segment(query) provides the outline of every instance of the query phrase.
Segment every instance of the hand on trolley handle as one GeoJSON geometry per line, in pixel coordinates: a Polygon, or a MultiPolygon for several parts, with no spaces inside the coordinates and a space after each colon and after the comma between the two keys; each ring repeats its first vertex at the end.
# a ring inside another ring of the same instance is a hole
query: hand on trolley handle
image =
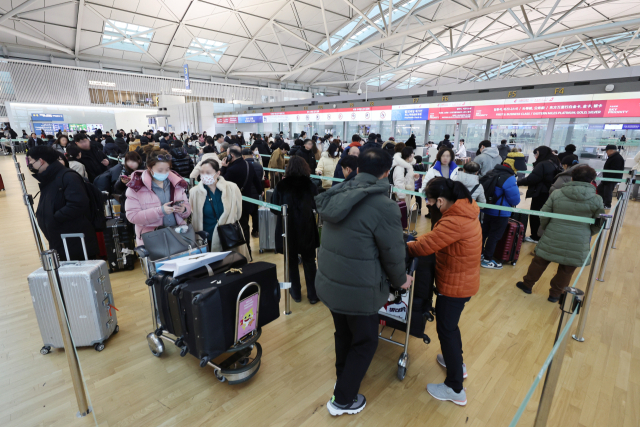
{"type": "Polygon", "coordinates": [[[413,276],[408,274],[406,275],[407,279],[404,285],[401,286],[401,288],[405,290],[410,288],[414,280],[413,276]]]}

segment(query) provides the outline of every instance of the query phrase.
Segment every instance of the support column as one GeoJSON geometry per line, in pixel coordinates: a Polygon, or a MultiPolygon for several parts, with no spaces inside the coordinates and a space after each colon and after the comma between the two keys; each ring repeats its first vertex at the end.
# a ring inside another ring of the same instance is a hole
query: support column
{"type": "Polygon", "coordinates": [[[548,146],[550,147],[552,136],[554,129],[556,118],[550,118],[547,127],[543,142],[543,145],[548,146]]]}
{"type": "Polygon", "coordinates": [[[424,145],[426,146],[430,136],[429,134],[430,128],[430,121],[428,120],[426,120],[425,130],[424,145]]]}
{"type": "Polygon", "coordinates": [[[288,127],[288,137],[287,139],[291,140],[293,137],[293,129],[292,122],[289,122],[288,127]]]}
{"type": "Polygon", "coordinates": [[[486,122],[486,126],[484,136],[484,140],[488,140],[490,139],[491,127],[492,119],[487,119],[486,122]]]}
{"type": "Polygon", "coordinates": [[[576,118],[570,118],[569,121],[569,125],[566,136],[564,146],[569,145],[571,142],[575,125],[576,118]]]}
{"type": "MultiPolygon", "coordinates": [[[[395,139],[396,131],[397,121],[391,121],[391,133],[390,137],[394,137],[395,139]]],[[[388,138],[387,139],[388,141],[388,138]]]]}

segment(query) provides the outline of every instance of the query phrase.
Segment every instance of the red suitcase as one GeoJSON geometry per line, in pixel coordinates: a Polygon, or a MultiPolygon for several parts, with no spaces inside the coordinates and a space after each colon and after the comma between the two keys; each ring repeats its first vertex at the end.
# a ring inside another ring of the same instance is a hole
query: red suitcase
{"type": "Polygon", "coordinates": [[[4,185],[1,174],[0,177],[0,191],[4,191],[5,189],[4,185]]]}
{"type": "Polygon", "coordinates": [[[519,256],[525,232],[525,226],[520,222],[509,218],[507,227],[501,239],[497,242],[494,254],[495,258],[503,262],[509,262],[514,266],[519,258],[519,256]]]}
{"type": "Polygon", "coordinates": [[[405,201],[397,201],[398,205],[400,209],[402,225],[403,229],[407,229],[408,227],[408,219],[407,206],[405,201]]]}

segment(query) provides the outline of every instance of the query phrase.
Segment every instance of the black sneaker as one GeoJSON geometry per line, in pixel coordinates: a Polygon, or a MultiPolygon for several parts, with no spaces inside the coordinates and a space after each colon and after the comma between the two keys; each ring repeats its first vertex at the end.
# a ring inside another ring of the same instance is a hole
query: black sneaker
{"type": "Polygon", "coordinates": [[[556,303],[560,300],[558,299],[560,298],[556,297],[549,296],[548,299],[549,302],[556,303]]]}
{"type": "Polygon", "coordinates": [[[252,237],[255,238],[259,238],[259,232],[257,231],[253,231],[251,234],[252,237]]]}
{"type": "Polygon", "coordinates": [[[366,398],[362,394],[358,394],[355,400],[351,404],[343,405],[337,404],[335,401],[335,396],[332,397],[330,401],[327,402],[327,408],[329,412],[332,416],[338,416],[344,414],[356,414],[362,411],[366,405],[366,398]]]}
{"type": "Polygon", "coordinates": [[[516,286],[520,289],[525,293],[528,294],[532,294],[532,290],[526,287],[523,282],[517,282],[516,286]]]}

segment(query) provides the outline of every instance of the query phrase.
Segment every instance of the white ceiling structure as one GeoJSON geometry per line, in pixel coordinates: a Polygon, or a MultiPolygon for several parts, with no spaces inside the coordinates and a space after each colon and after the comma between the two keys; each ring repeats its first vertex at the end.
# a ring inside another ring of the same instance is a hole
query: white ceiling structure
{"type": "Polygon", "coordinates": [[[187,62],[192,72],[211,76],[309,85],[353,90],[363,82],[380,90],[542,75],[640,65],[640,0],[301,0],[0,0],[0,41],[5,55],[13,51],[44,50],[52,56],[70,59],[133,64],[137,66],[177,71],[187,62]]]}

